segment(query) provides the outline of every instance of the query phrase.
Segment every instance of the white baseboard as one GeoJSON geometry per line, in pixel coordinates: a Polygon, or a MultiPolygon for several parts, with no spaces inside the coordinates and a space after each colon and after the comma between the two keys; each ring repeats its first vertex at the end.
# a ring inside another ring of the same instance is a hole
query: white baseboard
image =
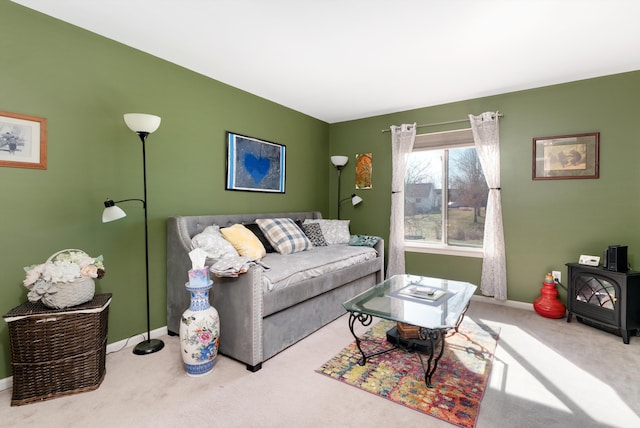
{"type": "MultiPolygon", "coordinates": [[[[108,354],[120,351],[126,348],[132,347],[136,345],[141,341],[146,339],[146,333],[147,332],[132,336],[127,339],[121,340],[120,341],[108,344],[106,350],[107,354],[108,354]]],[[[168,335],[168,331],[166,326],[150,331],[151,338],[157,338],[164,335],[168,335]]]]}
{"type": "Polygon", "coordinates": [[[12,388],[12,377],[7,377],[9,378],[0,379],[0,391],[1,391],[12,388]]]}
{"type": "Polygon", "coordinates": [[[532,303],[528,303],[516,301],[507,300],[503,301],[494,299],[495,298],[485,296],[473,295],[472,297],[472,301],[477,301],[485,303],[500,305],[514,308],[533,311],[534,309],[532,303]]]}
{"type": "MultiPolygon", "coordinates": [[[[126,348],[134,347],[138,343],[146,338],[146,332],[145,332],[120,341],[108,344],[106,350],[107,354],[120,351],[126,348]]],[[[151,338],[157,338],[169,334],[166,326],[150,331],[151,338]]],[[[13,377],[7,377],[9,378],[0,379],[0,391],[12,388],[13,384],[13,377]]]]}

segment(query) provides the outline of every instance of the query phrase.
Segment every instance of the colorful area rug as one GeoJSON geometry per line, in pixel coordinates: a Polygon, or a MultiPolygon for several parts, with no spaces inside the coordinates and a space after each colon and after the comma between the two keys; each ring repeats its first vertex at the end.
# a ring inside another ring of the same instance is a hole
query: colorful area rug
{"type": "MultiPolygon", "coordinates": [[[[432,378],[433,388],[426,388],[423,367],[417,354],[398,349],[369,359],[364,367],[358,364],[361,355],[356,346],[355,341],[317,370],[317,372],[416,410],[464,428],[474,427],[477,419],[479,408],[487,383],[499,334],[499,329],[465,318],[459,328],[458,334],[451,330],[446,339],[444,353],[432,378]]],[[[389,348],[390,344],[386,341],[386,332],[396,324],[386,320],[382,320],[364,334],[361,345],[366,353],[370,354],[389,348]]],[[[428,359],[423,356],[425,365],[428,359]]]]}

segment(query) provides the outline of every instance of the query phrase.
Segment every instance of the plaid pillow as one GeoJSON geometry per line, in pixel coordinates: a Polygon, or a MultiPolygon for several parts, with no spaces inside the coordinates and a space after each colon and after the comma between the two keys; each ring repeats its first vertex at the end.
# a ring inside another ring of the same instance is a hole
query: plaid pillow
{"type": "Polygon", "coordinates": [[[256,222],[273,247],[279,254],[289,254],[310,249],[314,247],[302,230],[296,225],[294,221],[288,218],[275,218],[273,219],[257,219],[256,222]]]}

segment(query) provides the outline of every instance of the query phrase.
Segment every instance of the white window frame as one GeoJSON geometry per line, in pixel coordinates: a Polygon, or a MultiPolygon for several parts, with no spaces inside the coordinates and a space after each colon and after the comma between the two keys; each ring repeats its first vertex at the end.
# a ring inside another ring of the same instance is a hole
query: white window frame
{"type": "MultiPolygon", "coordinates": [[[[471,147],[475,148],[475,145],[471,128],[457,130],[447,131],[416,135],[412,151],[464,148],[471,147]]],[[[481,258],[483,257],[483,248],[466,247],[447,245],[449,244],[421,243],[404,240],[404,251],[411,252],[448,255],[481,258]]],[[[442,202],[442,216],[446,219],[447,209],[446,203],[442,202]]],[[[446,162],[443,162],[443,168],[447,167],[446,162]]]]}

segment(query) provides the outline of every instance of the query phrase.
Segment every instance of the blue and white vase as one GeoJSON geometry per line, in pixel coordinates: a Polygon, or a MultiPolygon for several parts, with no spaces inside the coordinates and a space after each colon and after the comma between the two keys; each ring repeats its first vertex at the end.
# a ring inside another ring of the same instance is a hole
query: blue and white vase
{"type": "Polygon", "coordinates": [[[184,285],[191,295],[190,307],[182,314],[180,328],[181,352],[187,375],[192,376],[199,376],[207,374],[213,369],[218,352],[220,327],[219,316],[217,310],[209,304],[209,290],[214,282],[210,281],[206,287],[192,288],[188,282],[184,285]]]}

